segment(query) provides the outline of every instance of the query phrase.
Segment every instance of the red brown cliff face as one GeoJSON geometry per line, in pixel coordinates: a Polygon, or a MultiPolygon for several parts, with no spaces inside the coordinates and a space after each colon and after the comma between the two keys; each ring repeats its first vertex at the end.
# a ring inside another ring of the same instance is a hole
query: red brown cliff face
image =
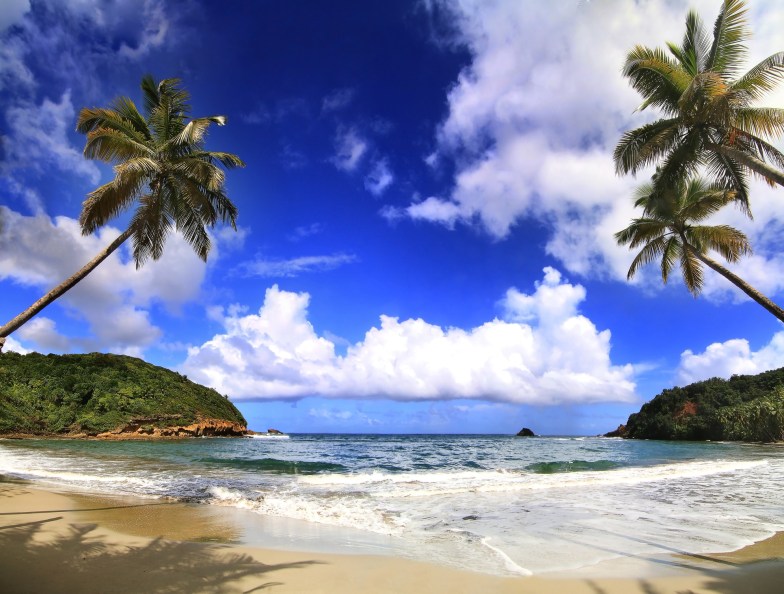
{"type": "Polygon", "coordinates": [[[195,423],[185,426],[181,425],[159,426],[162,419],[133,419],[131,422],[113,431],[98,434],[96,437],[103,439],[134,439],[200,437],[204,436],[237,437],[244,436],[247,432],[246,426],[233,422],[215,419],[202,419],[195,423]]]}

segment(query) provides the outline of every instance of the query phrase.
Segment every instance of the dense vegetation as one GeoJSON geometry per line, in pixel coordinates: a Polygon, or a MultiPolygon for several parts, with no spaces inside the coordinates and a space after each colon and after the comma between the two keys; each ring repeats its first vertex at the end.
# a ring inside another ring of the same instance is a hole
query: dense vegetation
{"type": "Polygon", "coordinates": [[[43,355],[35,353],[25,355],[9,352],[0,356],[0,433],[58,434],[79,433],[94,434],[113,430],[135,420],[144,419],[152,425],[163,426],[189,425],[205,418],[223,420],[246,425],[246,421],[230,401],[213,390],[189,381],[185,376],[131,357],[96,353],[81,355],[43,355]]]}
{"type": "Polygon", "coordinates": [[[632,438],[687,440],[725,440],[767,442],[784,440],[784,368],[752,376],[734,376],[728,380],[715,378],[681,387],[665,390],[641,408],[640,412],[631,414],[622,435],[632,438]]]}

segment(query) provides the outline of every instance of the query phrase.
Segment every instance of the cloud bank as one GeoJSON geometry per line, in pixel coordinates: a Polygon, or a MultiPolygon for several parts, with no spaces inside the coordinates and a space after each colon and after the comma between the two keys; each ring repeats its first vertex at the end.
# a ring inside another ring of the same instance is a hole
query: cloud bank
{"type": "MultiPolygon", "coordinates": [[[[589,278],[624,280],[634,254],[616,245],[612,236],[634,217],[631,198],[633,189],[650,175],[616,177],[611,153],[623,132],[660,116],[654,109],[635,112],[641,100],[620,73],[627,52],[637,44],[663,48],[666,41],[682,39],[687,9],[696,8],[710,31],[720,4],[712,0],[662,2],[651,0],[635,2],[521,2],[513,0],[433,0],[426,4],[432,16],[450,15],[449,29],[456,33],[452,42],[466,47],[473,57],[448,94],[448,114],[436,131],[436,151],[427,158],[428,163],[454,162],[455,172],[451,189],[444,195],[426,196],[403,207],[384,208],[382,213],[393,221],[405,217],[437,223],[453,229],[458,224],[477,226],[495,240],[506,238],[521,221],[533,220],[550,230],[545,250],[568,271],[589,278]]],[[[748,276],[769,292],[784,292],[784,260],[777,256],[769,226],[784,223],[781,210],[767,207],[771,192],[757,180],[752,187],[755,222],[744,221],[737,213],[729,215],[752,239],[757,254],[732,267],[743,277],[748,276]]],[[[781,49],[777,26],[783,20],[771,3],[750,5],[750,22],[753,33],[749,66],[781,49]]],[[[705,295],[712,300],[746,300],[727,281],[708,271],[705,295]]],[[[635,281],[636,285],[662,290],[657,268],[651,265],[635,281]]],[[[784,84],[761,102],[765,105],[780,105],[784,97],[784,84]]]]}
{"type": "Polygon", "coordinates": [[[779,368],[784,366],[784,331],[775,334],[769,343],[756,351],[751,350],[749,342],[745,339],[735,339],[709,345],[703,353],[697,353],[687,350],[682,353],[677,376],[679,382],[686,384],[711,378],[718,377],[727,379],[735,374],[752,375],[779,368]]]}
{"type": "Polygon", "coordinates": [[[565,282],[558,271],[546,267],[544,278],[529,295],[511,287],[500,302],[505,315],[472,329],[442,328],[420,319],[400,319],[382,315],[378,326],[367,331],[363,340],[348,347],[345,356],[336,355],[334,342],[318,335],[308,319],[309,294],[283,291],[276,285],[268,289],[258,314],[241,315],[241,308],[235,308],[221,317],[224,331],[198,347],[192,347],[182,368],[190,377],[238,400],[296,398],[313,395],[332,397],[385,398],[400,400],[424,400],[474,398],[541,405],[634,400],[635,390],[633,367],[613,365],[610,358],[610,331],[600,331],[577,310],[586,295],[583,287],[565,282]]]}
{"type": "MultiPolygon", "coordinates": [[[[66,338],[58,332],[54,322],[45,317],[46,310],[18,331],[18,337],[33,343],[37,349],[46,351],[103,350],[138,355],[161,336],[163,332],[150,320],[150,310],[156,303],[173,310],[198,296],[207,268],[182,238],[175,234],[169,237],[162,259],[147,264],[138,271],[123,246],[108,258],[87,277],[49,307],[65,307],[71,315],[87,323],[89,334],[81,338],[66,338]]],[[[96,235],[82,236],[77,220],[68,217],[26,216],[4,207],[0,207],[0,279],[39,289],[42,293],[74,273],[119,235],[120,231],[112,227],[104,227],[96,235]]],[[[4,315],[9,319],[20,312],[5,310],[4,315]]],[[[211,258],[217,258],[217,251],[213,251],[211,258]]]]}

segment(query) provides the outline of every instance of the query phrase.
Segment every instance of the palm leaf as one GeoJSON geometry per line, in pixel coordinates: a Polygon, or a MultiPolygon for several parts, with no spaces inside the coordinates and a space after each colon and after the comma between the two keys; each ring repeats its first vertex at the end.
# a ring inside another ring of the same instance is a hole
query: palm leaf
{"type": "Polygon", "coordinates": [[[622,137],[615,149],[613,157],[616,167],[616,173],[621,174],[631,173],[636,174],[638,170],[654,163],[668,152],[679,141],[679,119],[672,118],[657,121],[626,132],[622,137]]]}
{"type": "Polygon", "coordinates": [[[679,63],[675,62],[660,49],[652,49],[637,45],[628,55],[623,70],[623,75],[629,79],[631,86],[641,94],[645,101],[639,109],[644,109],[652,105],[658,107],[667,113],[673,115],[677,115],[677,103],[680,96],[689,84],[690,77],[681,67],[679,63]]]}
{"type": "Polygon", "coordinates": [[[692,251],[695,247],[688,244],[682,245],[680,260],[680,265],[683,279],[687,288],[694,296],[698,296],[702,289],[703,285],[703,272],[701,262],[692,251]]]}
{"type": "Polygon", "coordinates": [[[766,93],[774,89],[777,84],[784,78],[784,52],[778,52],[761,61],[735,82],[732,85],[733,89],[747,93],[751,99],[759,99],[766,93]]]}
{"type": "Polygon", "coordinates": [[[706,64],[706,69],[721,74],[727,81],[736,78],[745,57],[747,50],[745,43],[749,36],[746,19],[746,9],[744,0],[724,0],[723,5],[714,26],[714,39],[706,64]]]}

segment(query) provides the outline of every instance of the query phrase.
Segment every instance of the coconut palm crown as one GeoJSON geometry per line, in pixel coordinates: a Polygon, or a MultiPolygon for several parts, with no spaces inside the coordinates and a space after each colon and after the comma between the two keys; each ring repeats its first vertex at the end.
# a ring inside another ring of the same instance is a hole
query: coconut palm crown
{"type": "Polygon", "coordinates": [[[784,131],[784,109],[759,107],[755,103],[784,78],[784,52],[774,53],[741,75],[741,69],[747,53],[746,42],[750,35],[746,20],[746,8],[744,0],[724,0],[710,37],[696,11],[689,12],[686,19],[686,32],[681,44],[667,43],[669,52],[637,45],[628,55],[623,70],[631,85],[644,98],[639,110],[651,107],[661,110],[663,118],[624,133],[615,150],[614,158],[618,174],[633,173],[655,163],[659,169],[656,182],[666,186],[694,176],[701,166],[706,166],[711,176],[724,187],[733,190],[741,207],[748,209],[748,171],[761,176],[772,184],[784,185],[784,155],[770,143],[770,139],[781,136],[784,131]]]}
{"type": "Polygon", "coordinates": [[[703,264],[722,275],[780,320],[784,322],[784,310],[728,269],[707,255],[712,250],[717,252],[727,261],[735,264],[742,256],[752,253],[746,234],[730,226],[700,224],[735,199],[734,192],[715,184],[709,184],[698,177],[675,184],[667,189],[655,189],[656,180],[639,188],[636,194],[635,206],[643,208],[643,216],[634,220],[628,227],[614,235],[619,245],[628,245],[630,249],[641,248],[633,260],[627,274],[627,279],[633,278],[642,267],[653,262],[659,262],[663,283],[667,282],[674,267],[679,266],[687,289],[695,296],[699,295],[703,287],[703,264]]]}
{"type": "Polygon", "coordinates": [[[133,101],[125,97],[116,98],[111,108],[84,108],[79,114],[77,130],[87,135],[84,153],[86,157],[114,163],[115,179],[91,192],[83,204],[80,222],[83,234],[90,234],[123,211],[138,203],[129,227],[133,245],[133,256],[138,269],[148,258],[160,259],[168,233],[174,228],[181,233],[202,260],[206,260],[210,247],[210,240],[207,230],[221,220],[236,229],[237,208],[224,193],[225,174],[219,164],[226,168],[242,167],[244,163],[235,154],[205,150],[204,141],[209,126],[214,123],[222,126],[227,119],[222,115],[189,119],[189,96],[177,79],[166,79],[157,84],[151,76],[144,76],[141,85],[144,101],[145,117],[140,113],[133,101]]]}
{"type": "Polygon", "coordinates": [[[127,229],[73,275],[52,289],[28,308],[0,328],[0,353],[7,337],[43,309],[78,283],[128,239],[132,238],[134,260],[138,269],[150,258],[161,258],[167,236],[174,229],[180,232],[201,259],[206,260],[211,244],[207,229],[222,221],[236,229],[237,209],[224,192],[225,175],[223,170],[245,166],[240,158],[232,153],[208,151],[204,148],[205,137],[210,124],[224,125],[226,119],[223,115],[189,119],[189,95],[177,79],[166,79],[157,84],[151,76],[145,76],[141,83],[145,115],[141,114],[132,100],[126,97],[117,98],[110,108],[84,108],[78,116],[77,130],[87,135],[84,153],[86,157],[114,164],[115,179],[93,190],[84,201],[79,221],[84,235],[92,233],[125,210],[137,205],[127,229]]]}

